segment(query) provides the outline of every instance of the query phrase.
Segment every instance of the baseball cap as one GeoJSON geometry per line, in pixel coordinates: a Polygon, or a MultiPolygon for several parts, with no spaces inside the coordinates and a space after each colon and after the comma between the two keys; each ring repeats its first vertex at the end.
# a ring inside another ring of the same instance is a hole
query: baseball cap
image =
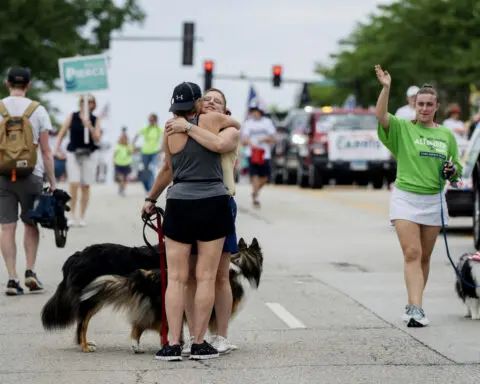
{"type": "Polygon", "coordinates": [[[252,101],[249,105],[249,111],[257,110],[263,113],[264,111],[262,107],[259,102],[255,101],[257,100],[252,100],[252,101]]]}
{"type": "Polygon", "coordinates": [[[419,88],[418,86],[412,85],[414,86],[410,86],[407,90],[407,97],[411,97],[416,95],[420,89],[419,88]]]}
{"type": "Polygon", "coordinates": [[[169,110],[171,112],[183,111],[187,111],[192,110],[195,106],[195,102],[200,99],[202,95],[201,88],[197,84],[190,82],[183,82],[175,87],[173,93],[171,101],[171,106],[169,110]]]}
{"type": "Polygon", "coordinates": [[[13,67],[8,71],[7,78],[9,83],[14,84],[25,85],[29,83],[31,78],[30,75],[30,70],[25,68],[19,67],[13,67]]]}

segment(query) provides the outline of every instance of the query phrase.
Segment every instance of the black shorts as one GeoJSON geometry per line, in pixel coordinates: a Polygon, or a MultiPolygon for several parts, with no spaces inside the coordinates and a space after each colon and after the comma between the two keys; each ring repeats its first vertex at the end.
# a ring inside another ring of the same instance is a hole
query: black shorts
{"type": "Polygon", "coordinates": [[[270,178],[271,172],[271,166],[270,161],[269,159],[265,159],[264,164],[261,165],[257,164],[252,164],[251,159],[250,157],[249,160],[249,175],[252,176],[265,177],[270,178]]]}
{"type": "Polygon", "coordinates": [[[118,175],[124,176],[128,176],[131,172],[131,166],[129,165],[123,166],[115,165],[115,173],[118,175]]]}
{"type": "Polygon", "coordinates": [[[210,241],[225,237],[234,231],[234,221],[231,208],[229,202],[231,196],[225,195],[208,198],[191,200],[175,199],[167,199],[165,213],[163,228],[164,235],[172,240],[187,244],[191,244],[197,241],[210,241]]]}

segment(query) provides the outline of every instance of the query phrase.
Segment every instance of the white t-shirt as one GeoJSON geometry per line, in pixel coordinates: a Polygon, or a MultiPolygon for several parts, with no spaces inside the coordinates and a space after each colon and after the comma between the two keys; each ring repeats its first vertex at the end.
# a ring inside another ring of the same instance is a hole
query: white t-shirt
{"type": "Polygon", "coordinates": [[[466,134],[459,134],[454,131],[454,129],[460,128],[464,128],[464,123],[462,121],[453,119],[452,118],[448,118],[441,124],[444,126],[452,130],[453,133],[456,139],[459,152],[459,155],[462,156],[465,151],[468,144],[468,135],[466,134]]]}
{"type": "MultiPolygon", "coordinates": [[[[242,128],[242,137],[248,137],[254,146],[259,147],[265,150],[264,159],[271,159],[271,145],[268,143],[259,143],[258,141],[265,138],[276,135],[276,129],[273,123],[270,118],[264,117],[259,118],[261,119],[256,120],[252,118],[247,120],[244,124],[242,128]]],[[[245,154],[247,157],[251,156],[251,149],[252,148],[248,147],[245,154]]]]}
{"type": "MultiPolygon", "coordinates": [[[[30,117],[30,121],[33,128],[34,144],[38,144],[40,132],[48,131],[52,129],[51,120],[45,108],[42,105],[38,106],[30,117]]],[[[13,96],[9,96],[2,100],[11,117],[12,116],[21,116],[25,111],[32,101],[31,99],[25,97],[13,96]]],[[[39,146],[37,156],[37,163],[33,172],[34,174],[43,178],[44,172],[44,168],[40,148],[39,146]]],[[[0,121],[2,120],[2,116],[0,114],[0,121]]]]}
{"type": "Polygon", "coordinates": [[[453,119],[454,118],[448,118],[441,124],[451,129],[457,139],[463,139],[467,136],[464,134],[460,134],[455,132],[454,130],[459,128],[463,128],[464,127],[464,123],[462,121],[453,119]]]}
{"type": "Polygon", "coordinates": [[[399,108],[396,112],[395,115],[396,117],[408,120],[415,120],[416,118],[416,113],[414,108],[413,108],[408,104],[404,106],[399,108]]]}

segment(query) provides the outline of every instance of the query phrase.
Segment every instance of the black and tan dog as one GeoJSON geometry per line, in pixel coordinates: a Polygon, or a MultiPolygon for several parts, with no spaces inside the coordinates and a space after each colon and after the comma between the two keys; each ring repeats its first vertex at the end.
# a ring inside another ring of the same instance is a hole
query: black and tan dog
{"type": "MultiPolygon", "coordinates": [[[[83,285],[79,292],[77,283],[74,288],[68,286],[68,278],[61,282],[55,294],[44,307],[42,314],[43,325],[45,329],[65,328],[77,321],[76,340],[82,352],[93,352],[96,348],[95,343],[87,341],[88,324],[92,317],[105,306],[111,305],[115,310],[125,310],[132,326],[131,332],[132,346],[133,351],[137,353],[142,352],[140,345],[140,337],[145,330],[151,330],[161,333],[161,281],[157,254],[155,267],[140,266],[130,273],[124,274],[116,272],[96,274],[92,279],[83,279],[83,281],[90,280],[83,285]]],[[[230,267],[230,280],[233,296],[232,318],[245,298],[245,290],[244,281],[248,281],[253,288],[258,287],[263,269],[263,254],[255,237],[248,247],[242,237],[239,242],[239,252],[232,255],[230,267]]],[[[216,325],[215,314],[213,310],[209,326],[210,331],[215,331],[216,325]]]]}

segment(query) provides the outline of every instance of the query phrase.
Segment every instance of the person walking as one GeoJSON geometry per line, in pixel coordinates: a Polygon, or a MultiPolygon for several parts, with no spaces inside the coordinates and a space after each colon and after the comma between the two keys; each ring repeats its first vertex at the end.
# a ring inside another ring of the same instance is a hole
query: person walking
{"type": "Polygon", "coordinates": [[[28,211],[33,208],[35,200],[41,195],[43,186],[43,177],[45,171],[51,192],[55,189],[54,161],[49,143],[49,132],[52,128],[51,120],[45,108],[38,103],[26,97],[31,84],[30,71],[24,68],[16,67],[9,70],[6,83],[10,95],[0,101],[0,137],[3,137],[1,158],[11,150],[10,145],[16,141],[15,137],[11,140],[7,140],[8,135],[7,126],[17,131],[17,135],[21,135],[26,142],[33,146],[27,150],[30,158],[20,161],[27,166],[33,168],[31,173],[20,174],[21,168],[6,172],[8,164],[0,160],[0,168],[2,172],[0,179],[0,222],[1,226],[0,247],[8,273],[8,280],[5,293],[10,296],[23,294],[24,290],[20,283],[16,268],[17,247],[15,238],[18,218],[18,209],[20,205],[20,218],[24,224],[24,244],[26,260],[25,285],[32,291],[43,291],[43,285],[35,272],[35,267],[39,243],[39,230],[37,226],[28,216],[28,211]],[[21,122],[21,118],[28,119],[28,123],[21,122]],[[36,161],[31,161],[32,156],[36,161]]]}
{"type": "Polygon", "coordinates": [[[123,132],[114,151],[114,163],[116,180],[119,185],[119,192],[120,196],[125,196],[125,192],[128,181],[128,177],[131,172],[131,166],[133,159],[133,146],[128,144],[128,136],[123,132]]]}
{"type": "Polygon", "coordinates": [[[249,159],[249,174],[251,179],[252,191],[252,202],[254,207],[260,207],[260,203],[258,197],[261,189],[269,182],[271,175],[271,166],[270,162],[271,156],[271,148],[275,141],[276,128],[270,118],[264,116],[264,112],[258,103],[253,103],[249,108],[252,117],[246,120],[242,129],[243,142],[247,149],[246,154],[249,159]]]}
{"type": "Polygon", "coordinates": [[[419,91],[419,87],[415,85],[411,85],[407,90],[406,95],[407,104],[397,109],[395,113],[396,117],[408,120],[413,120],[416,118],[415,101],[415,97],[418,91],[419,91]]]}
{"type": "Polygon", "coordinates": [[[154,181],[154,175],[151,169],[157,160],[161,149],[161,140],[163,136],[163,129],[158,124],[158,115],[151,113],[148,118],[149,124],[138,132],[134,137],[132,145],[134,146],[139,137],[143,136],[144,140],[141,149],[141,153],[143,166],[143,170],[140,177],[144,186],[146,192],[148,193],[152,186],[154,181]]]}
{"type": "Polygon", "coordinates": [[[408,299],[403,319],[409,327],[422,327],[428,325],[429,321],[423,308],[423,296],[429,275],[431,255],[438,235],[443,223],[448,224],[448,212],[444,194],[445,180],[456,181],[463,170],[458,157],[458,149],[455,137],[450,129],[435,123],[434,116],[439,107],[437,92],[431,85],[425,84],[418,90],[415,100],[416,119],[412,121],[395,117],[388,112],[389,94],[392,80],[390,74],[378,65],[375,67],[376,75],[382,87],[376,106],[376,116],[379,122],[378,129],[379,138],[395,157],[397,162],[397,175],[391,197],[389,220],[395,227],[404,258],[404,273],[408,299]],[[443,217],[440,215],[443,204],[443,217]]]}
{"type": "Polygon", "coordinates": [[[92,113],[96,107],[96,101],[93,95],[88,95],[88,109],[89,119],[85,119],[84,104],[84,95],[79,98],[79,110],[69,115],[62,127],[59,133],[54,153],[60,157],[59,149],[68,130],[70,136],[67,148],[67,172],[71,198],[69,226],[79,226],[84,227],[86,224],[85,217],[90,197],[90,186],[95,182],[97,165],[97,151],[99,148],[98,144],[101,138],[101,132],[100,119],[92,113]],[[80,220],[78,223],[76,214],[77,210],[78,192],[79,188],[81,192],[80,203],[80,220]],[[85,127],[88,131],[88,135],[86,132],[85,127]]]}

